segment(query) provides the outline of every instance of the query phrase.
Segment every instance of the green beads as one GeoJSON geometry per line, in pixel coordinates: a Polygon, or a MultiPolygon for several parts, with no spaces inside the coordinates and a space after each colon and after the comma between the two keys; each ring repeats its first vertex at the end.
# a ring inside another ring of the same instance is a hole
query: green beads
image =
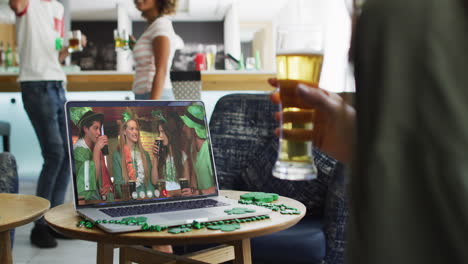
{"type": "Polygon", "coordinates": [[[223,211],[225,212],[229,215],[231,215],[235,214],[235,215],[251,213],[255,212],[255,210],[254,209],[244,208],[236,207],[238,208],[234,208],[223,211]]]}

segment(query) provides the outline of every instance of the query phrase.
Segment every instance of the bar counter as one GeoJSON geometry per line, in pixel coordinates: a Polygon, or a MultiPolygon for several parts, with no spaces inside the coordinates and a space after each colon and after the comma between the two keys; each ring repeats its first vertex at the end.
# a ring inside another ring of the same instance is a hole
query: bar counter
{"type": "MultiPolygon", "coordinates": [[[[274,72],[256,71],[226,71],[220,70],[218,71],[205,71],[201,72],[202,91],[272,91],[272,88],[267,84],[266,79],[276,76],[274,72]]],[[[134,73],[130,72],[104,71],[81,71],[67,74],[67,90],[76,92],[79,91],[130,91],[132,85],[134,73]]],[[[17,74],[13,73],[0,73],[0,92],[19,92],[19,85],[17,81],[17,74]]]]}

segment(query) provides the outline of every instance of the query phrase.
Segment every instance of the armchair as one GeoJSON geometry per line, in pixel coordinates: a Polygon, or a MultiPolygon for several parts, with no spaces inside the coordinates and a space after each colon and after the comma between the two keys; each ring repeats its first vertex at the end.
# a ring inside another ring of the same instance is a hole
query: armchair
{"type": "Polygon", "coordinates": [[[272,176],[271,172],[278,153],[278,139],[273,132],[278,125],[272,116],[279,108],[271,103],[267,94],[232,94],[222,97],[216,104],[210,122],[210,130],[219,184],[221,189],[227,189],[272,192],[298,200],[305,204],[308,209],[307,216],[296,225],[286,230],[266,236],[251,239],[252,257],[254,263],[288,263],[292,264],[309,263],[321,263],[340,264],[344,262],[345,234],[345,225],[347,214],[347,208],[344,190],[343,168],[341,164],[317,150],[314,153],[319,171],[318,177],[311,181],[288,181],[280,180],[272,176]]]}

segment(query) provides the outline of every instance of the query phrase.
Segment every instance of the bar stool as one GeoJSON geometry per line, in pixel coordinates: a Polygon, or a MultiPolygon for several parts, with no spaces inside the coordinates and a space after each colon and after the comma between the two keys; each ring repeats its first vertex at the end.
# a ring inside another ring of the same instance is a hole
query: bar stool
{"type": "Polygon", "coordinates": [[[6,152],[10,152],[10,142],[9,140],[11,128],[10,123],[5,121],[0,121],[0,136],[2,136],[3,140],[3,151],[6,152]]]}

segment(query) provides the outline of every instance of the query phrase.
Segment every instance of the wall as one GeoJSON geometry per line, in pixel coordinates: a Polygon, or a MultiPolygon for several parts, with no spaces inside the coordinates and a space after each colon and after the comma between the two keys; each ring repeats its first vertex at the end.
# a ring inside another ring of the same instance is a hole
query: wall
{"type": "Polygon", "coordinates": [[[82,70],[116,70],[116,53],[114,47],[113,30],[117,28],[117,22],[113,21],[101,21],[91,22],[85,21],[87,22],[72,22],[72,30],[79,29],[87,36],[88,42],[88,46],[83,51],[72,55],[72,63],[80,66],[82,70]]]}
{"type": "Polygon", "coordinates": [[[0,43],[1,41],[6,49],[7,44],[8,43],[14,47],[16,46],[15,27],[15,25],[13,24],[0,24],[0,43]]]}
{"type": "Polygon", "coordinates": [[[321,74],[320,87],[333,92],[354,92],[354,80],[348,68],[348,53],[351,35],[351,31],[350,16],[346,7],[346,1],[342,0],[294,0],[288,2],[282,11],[282,15],[275,20],[275,26],[283,24],[310,24],[323,26],[325,33],[325,42],[324,61],[321,74]]]}

